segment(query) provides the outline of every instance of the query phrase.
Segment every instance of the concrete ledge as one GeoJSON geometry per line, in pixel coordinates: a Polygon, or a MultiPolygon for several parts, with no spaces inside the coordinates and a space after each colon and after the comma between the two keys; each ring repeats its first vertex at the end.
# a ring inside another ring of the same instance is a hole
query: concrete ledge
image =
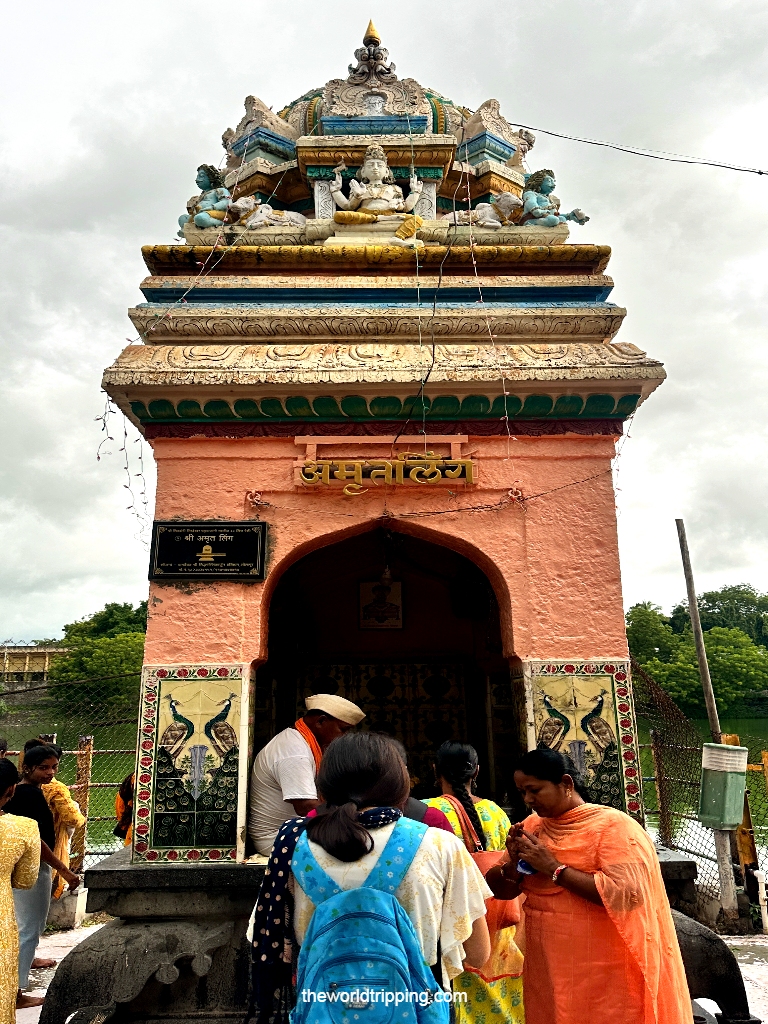
{"type": "Polygon", "coordinates": [[[658,848],[657,852],[663,878],[665,882],[672,882],[694,880],[697,876],[698,870],[696,862],[690,857],[677,851],[664,848],[658,848]]]}
{"type": "Polygon", "coordinates": [[[257,897],[264,873],[264,865],[230,863],[207,865],[130,863],[130,850],[126,848],[116,853],[85,873],[88,892],[87,913],[105,912],[125,919],[163,919],[228,917],[249,917],[257,897]]]}
{"type": "Polygon", "coordinates": [[[71,929],[80,927],[86,913],[87,889],[81,888],[75,892],[63,894],[57,901],[52,899],[47,920],[47,925],[62,929],[71,929]]]}

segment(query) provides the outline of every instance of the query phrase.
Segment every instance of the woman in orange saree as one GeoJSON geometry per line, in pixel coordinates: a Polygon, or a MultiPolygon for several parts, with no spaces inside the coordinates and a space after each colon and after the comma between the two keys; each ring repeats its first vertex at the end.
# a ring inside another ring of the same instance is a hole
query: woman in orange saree
{"type": "Polygon", "coordinates": [[[532,814],[511,830],[507,841],[508,861],[488,871],[487,881],[496,896],[506,900],[524,892],[525,954],[523,985],[527,1024],[688,1024],[692,1024],[692,1010],[679,947],[653,843],[642,827],[621,811],[586,802],[564,756],[542,748],[524,755],[515,773],[515,783],[532,814]],[[518,871],[519,859],[536,872],[527,876],[518,871]]]}

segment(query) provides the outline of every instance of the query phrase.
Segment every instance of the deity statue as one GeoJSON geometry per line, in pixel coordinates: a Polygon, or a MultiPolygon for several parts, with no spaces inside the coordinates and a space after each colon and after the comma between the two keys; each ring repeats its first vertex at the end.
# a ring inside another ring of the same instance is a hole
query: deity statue
{"type": "Polygon", "coordinates": [[[221,172],[211,165],[202,164],[197,170],[196,183],[201,190],[200,194],[191,198],[187,204],[187,214],[178,218],[179,227],[178,236],[184,238],[183,229],[186,224],[193,224],[198,228],[219,227],[226,218],[231,198],[230,193],[224,186],[224,181],[221,172]]]}
{"type": "Polygon", "coordinates": [[[373,143],[366,150],[362,166],[350,183],[350,195],[347,199],[342,192],[341,164],[336,168],[334,181],[329,186],[335,205],[339,208],[334,215],[334,221],[339,224],[356,225],[391,222],[394,235],[404,244],[416,244],[415,235],[423,220],[412,213],[424,187],[413,172],[410,178],[410,194],[404,199],[402,189],[396,184],[388,166],[386,154],[380,145],[373,143]]]}
{"type": "Polygon", "coordinates": [[[255,230],[269,227],[302,228],[306,225],[306,218],[301,214],[293,211],[275,210],[268,204],[262,204],[257,196],[247,196],[230,203],[227,220],[237,222],[247,230],[255,230]]]}
{"type": "Polygon", "coordinates": [[[579,209],[575,209],[564,215],[560,214],[560,203],[558,198],[552,194],[556,185],[554,173],[551,169],[542,169],[528,176],[523,190],[523,212],[519,222],[521,226],[525,224],[551,228],[568,221],[584,224],[590,219],[579,209]]]}
{"type": "Polygon", "coordinates": [[[514,193],[502,192],[489,203],[479,203],[475,209],[469,210],[458,210],[447,215],[442,219],[448,223],[459,225],[474,225],[481,228],[497,230],[505,226],[516,226],[522,205],[521,201],[514,193]]]}

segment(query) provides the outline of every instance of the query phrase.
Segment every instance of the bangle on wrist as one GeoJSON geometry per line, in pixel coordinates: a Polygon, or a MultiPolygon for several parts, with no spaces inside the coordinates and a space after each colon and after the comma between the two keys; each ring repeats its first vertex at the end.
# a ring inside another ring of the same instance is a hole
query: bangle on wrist
{"type": "Polygon", "coordinates": [[[560,865],[556,867],[552,874],[552,881],[557,884],[559,882],[559,878],[563,871],[567,869],[567,865],[560,864],[560,865]]]}

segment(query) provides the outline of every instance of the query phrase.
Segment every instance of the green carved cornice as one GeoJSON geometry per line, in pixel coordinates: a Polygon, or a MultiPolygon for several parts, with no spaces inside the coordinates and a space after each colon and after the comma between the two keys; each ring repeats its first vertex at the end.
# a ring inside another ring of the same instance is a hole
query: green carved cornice
{"type": "MultiPolygon", "coordinates": [[[[335,172],[333,168],[314,165],[309,165],[306,169],[306,176],[309,181],[316,180],[334,180],[335,172]]],[[[442,181],[442,168],[417,166],[414,170],[418,179],[442,181]]],[[[410,176],[410,167],[395,166],[389,169],[396,180],[408,180],[410,176]]],[[[348,166],[341,173],[342,179],[347,180],[353,178],[360,168],[356,166],[348,166]]]]}
{"type": "Polygon", "coordinates": [[[368,420],[404,420],[425,415],[427,420],[497,420],[506,416],[513,419],[624,419],[635,411],[641,396],[636,393],[618,397],[608,394],[560,395],[532,394],[522,398],[515,395],[441,395],[433,397],[414,395],[402,399],[396,396],[381,396],[370,398],[358,395],[306,397],[302,396],[202,400],[157,398],[147,402],[132,400],[130,404],[133,414],[142,424],[164,422],[186,422],[267,421],[360,422],[368,420]]]}

